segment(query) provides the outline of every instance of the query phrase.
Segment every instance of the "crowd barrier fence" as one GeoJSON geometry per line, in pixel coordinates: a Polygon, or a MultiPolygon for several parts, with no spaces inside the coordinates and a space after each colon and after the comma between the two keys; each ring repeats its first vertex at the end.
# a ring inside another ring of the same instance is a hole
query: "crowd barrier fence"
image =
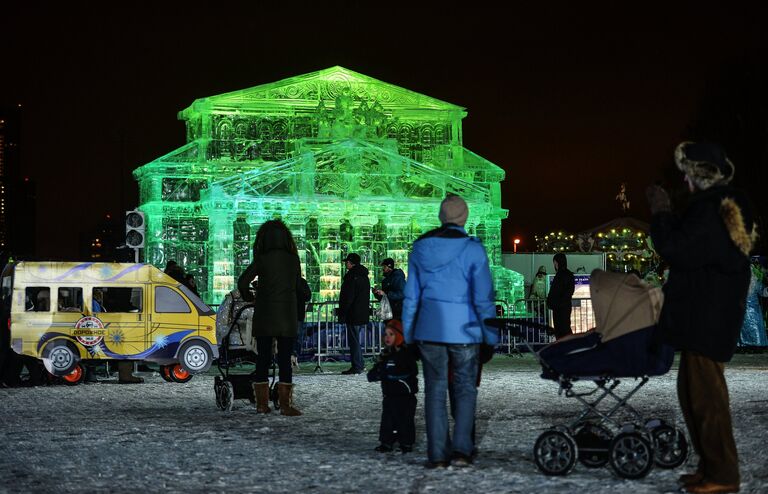
{"type": "MultiPolygon", "coordinates": [[[[322,363],[345,360],[349,355],[349,337],[346,324],[340,323],[337,315],[338,301],[328,301],[307,304],[306,320],[303,326],[304,334],[300,336],[300,356],[305,359],[310,358],[316,362],[315,371],[322,371],[322,363]]],[[[551,327],[551,311],[547,309],[546,301],[542,299],[519,299],[512,304],[502,301],[495,301],[497,317],[516,318],[531,321],[551,327]]],[[[378,302],[370,301],[370,322],[360,331],[359,340],[364,358],[373,358],[381,353],[384,348],[383,336],[384,324],[377,316],[378,302]]],[[[576,333],[582,333],[594,327],[594,316],[590,298],[573,298],[572,331],[576,333]]],[[[509,330],[502,330],[496,351],[510,355],[521,355],[521,351],[525,348],[519,337],[513,336],[509,330]]],[[[525,337],[534,348],[546,345],[554,341],[552,334],[546,330],[535,328],[526,329],[525,337]]]]}

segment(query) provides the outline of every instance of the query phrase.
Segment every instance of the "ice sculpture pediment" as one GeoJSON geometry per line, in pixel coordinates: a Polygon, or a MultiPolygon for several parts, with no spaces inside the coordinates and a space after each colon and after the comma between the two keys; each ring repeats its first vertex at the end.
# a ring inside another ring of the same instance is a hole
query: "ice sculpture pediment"
{"type": "Polygon", "coordinates": [[[486,186],[475,184],[435,168],[400,155],[394,151],[364,140],[345,139],[322,145],[312,142],[311,149],[287,160],[267,164],[245,173],[216,181],[212,184],[230,196],[246,195],[262,197],[283,195],[308,199],[320,196],[334,196],[350,199],[366,197],[408,199],[441,198],[450,192],[483,201],[488,200],[488,190],[486,186]]]}
{"type": "Polygon", "coordinates": [[[464,108],[447,102],[390,84],[339,66],[335,66],[324,70],[297,76],[266,84],[196,100],[189,108],[180,113],[182,118],[190,116],[193,112],[207,109],[232,107],[243,108],[252,107],[256,108],[265,104],[274,109],[275,106],[296,107],[304,106],[314,108],[321,102],[332,105],[340,98],[348,97],[357,102],[364,101],[375,102],[387,109],[398,108],[409,108],[423,110],[439,110],[453,112],[464,112],[464,108]]]}

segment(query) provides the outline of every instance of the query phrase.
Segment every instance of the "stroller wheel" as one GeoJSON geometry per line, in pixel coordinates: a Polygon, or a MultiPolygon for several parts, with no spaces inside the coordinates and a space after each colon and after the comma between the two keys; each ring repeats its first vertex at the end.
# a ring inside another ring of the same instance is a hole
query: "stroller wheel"
{"type": "Polygon", "coordinates": [[[578,447],[578,451],[579,461],[584,465],[590,468],[597,468],[605,466],[609,460],[609,449],[612,437],[612,433],[606,428],[598,424],[584,423],[576,426],[574,438],[578,447]]]}
{"type": "Polygon", "coordinates": [[[617,435],[611,442],[609,453],[609,459],[611,466],[619,477],[630,479],[637,479],[647,476],[653,465],[653,448],[651,442],[638,432],[624,432],[617,435]]]}
{"type": "Polygon", "coordinates": [[[270,400],[271,400],[275,409],[275,410],[279,410],[279,396],[277,384],[275,381],[271,386],[269,392],[270,396],[270,400]]]}
{"type": "Polygon", "coordinates": [[[555,476],[567,475],[574,468],[578,453],[577,446],[574,440],[567,432],[556,430],[548,430],[541,434],[536,441],[534,448],[534,457],[536,465],[544,474],[555,476]]]}
{"type": "Polygon", "coordinates": [[[688,445],[684,432],[666,424],[662,424],[651,431],[654,442],[654,460],[656,465],[662,468],[670,469],[678,467],[686,461],[688,454],[688,445]]]}
{"type": "Polygon", "coordinates": [[[214,385],[216,399],[216,403],[219,408],[225,411],[231,411],[234,400],[234,390],[232,384],[228,381],[217,379],[214,385]]]}

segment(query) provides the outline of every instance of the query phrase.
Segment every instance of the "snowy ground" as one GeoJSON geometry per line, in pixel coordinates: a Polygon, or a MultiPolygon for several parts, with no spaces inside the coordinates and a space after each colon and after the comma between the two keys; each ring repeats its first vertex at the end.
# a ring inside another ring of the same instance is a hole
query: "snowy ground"
{"type": "MultiPolygon", "coordinates": [[[[222,412],[215,407],[212,375],[198,376],[187,384],[170,384],[151,374],[143,385],[119,385],[111,381],[92,385],[0,389],[0,492],[84,491],[89,492],[303,492],[537,492],[640,493],[677,492],[676,477],[685,470],[654,469],[645,479],[635,481],[619,480],[608,467],[591,470],[579,464],[568,477],[544,477],[533,464],[532,449],[536,437],[549,426],[571,420],[579,408],[575,401],[558,396],[555,383],[541,380],[531,363],[499,356],[500,362],[485,371],[479,395],[478,432],[480,454],[474,466],[466,469],[426,470],[422,394],[417,412],[418,443],[414,454],[375,453],[381,398],[379,385],[366,383],[364,375],[344,376],[329,372],[343,367],[328,366],[325,373],[297,375],[296,402],[305,415],[296,418],[257,414],[247,401],[238,401],[233,412],[222,412]]],[[[763,449],[768,439],[768,370],[746,366],[727,370],[742,474],[742,492],[768,492],[768,458],[763,449]]],[[[643,413],[681,422],[675,395],[675,371],[654,380],[632,401],[643,413]]]]}

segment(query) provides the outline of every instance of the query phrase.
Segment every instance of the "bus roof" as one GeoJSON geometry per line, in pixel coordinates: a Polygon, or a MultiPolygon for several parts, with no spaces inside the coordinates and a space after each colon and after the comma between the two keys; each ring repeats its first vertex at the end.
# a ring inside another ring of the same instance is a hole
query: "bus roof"
{"type": "Polygon", "coordinates": [[[14,265],[14,283],[134,283],[158,282],[178,285],[180,283],[150,264],[142,263],[109,263],[87,262],[32,262],[22,261],[14,265]]]}

